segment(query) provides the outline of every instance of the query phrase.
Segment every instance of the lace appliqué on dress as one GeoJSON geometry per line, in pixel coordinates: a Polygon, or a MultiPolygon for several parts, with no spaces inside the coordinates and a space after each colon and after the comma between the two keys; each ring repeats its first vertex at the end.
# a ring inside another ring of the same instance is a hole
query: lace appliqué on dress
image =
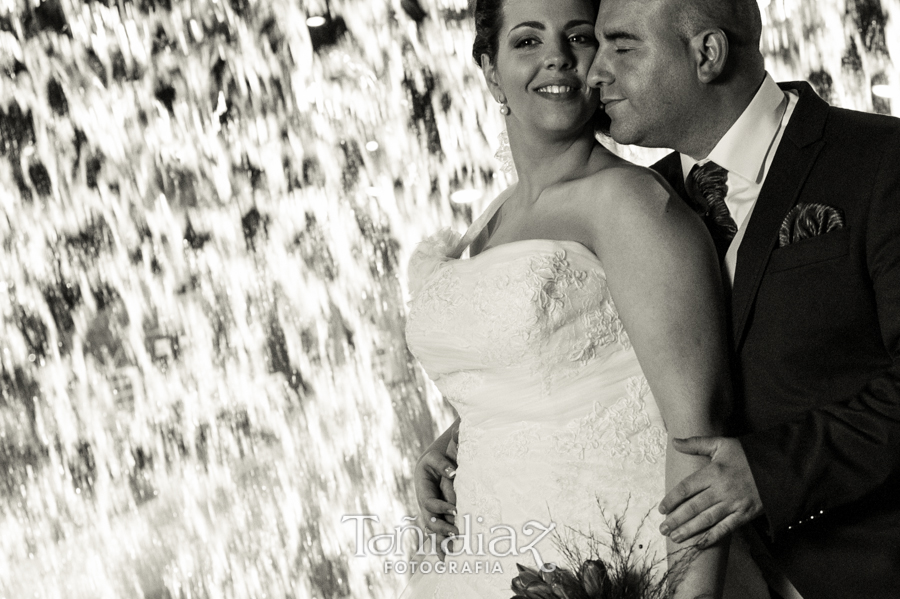
{"type": "Polygon", "coordinates": [[[542,439],[541,431],[543,427],[539,424],[535,423],[523,423],[504,436],[496,450],[496,454],[502,457],[511,458],[521,458],[526,456],[532,447],[536,447],[540,448],[540,443],[542,439]]]}
{"type": "Polygon", "coordinates": [[[627,394],[610,406],[604,406],[595,401],[592,412],[579,420],[569,424],[567,433],[556,435],[556,450],[584,459],[587,453],[599,452],[620,459],[629,459],[635,463],[648,463],[655,464],[665,457],[666,443],[666,432],[659,427],[652,425],[645,405],[648,398],[653,401],[646,379],[642,377],[631,377],[627,383],[627,394]]]}
{"type": "Polygon", "coordinates": [[[605,276],[597,270],[577,271],[569,269],[567,262],[558,262],[556,266],[561,276],[555,279],[554,284],[545,286],[545,300],[551,308],[563,307],[562,300],[565,295],[568,306],[562,314],[562,327],[555,324],[553,316],[549,320],[548,327],[558,338],[554,343],[547,346],[546,356],[542,361],[542,392],[547,397],[552,395],[557,384],[578,375],[585,366],[609,353],[603,350],[617,344],[620,349],[629,350],[632,346],[611,298],[605,276]],[[572,311],[578,314],[577,321],[571,318],[572,311]]]}
{"type": "Polygon", "coordinates": [[[587,277],[587,272],[572,269],[566,257],[566,251],[560,250],[551,255],[533,257],[529,275],[530,285],[534,290],[533,300],[548,325],[557,325],[563,320],[570,290],[582,288],[587,277]]]}
{"type": "Polygon", "coordinates": [[[416,326],[422,330],[435,330],[440,331],[447,330],[454,320],[454,314],[453,309],[457,303],[459,294],[459,284],[458,277],[450,270],[444,270],[424,285],[417,296],[409,305],[408,326],[416,326]]]}
{"type": "Polygon", "coordinates": [[[540,339],[538,320],[531,298],[535,291],[533,283],[524,275],[520,260],[509,263],[502,273],[491,271],[482,273],[475,287],[471,298],[478,325],[472,328],[481,340],[472,345],[477,348],[480,363],[507,366],[523,363],[531,353],[532,339],[540,339]],[[498,311],[497,306],[504,306],[498,311]]]}
{"type": "Polygon", "coordinates": [[[599,349],[617,343],[626,350],[631,348],[631,343],[624,326],[610,298],[602,306],[595,310],[586,311],[581,318],[584,329],[584,335],[581,345],[569,355],[569,359],[574,362],[586,363],[595,358],[599,349]]]}
{"type": "Polygon", "coordinates": [[[461,486],[461,492],[468,496],[470,500],[471,512],[474,518],[482,517],[485,522],[490,522],[497,523],[502,522],[502,512],[497,494],[482,484],[474,481],[471,485],[465,486],[461,486]]]}

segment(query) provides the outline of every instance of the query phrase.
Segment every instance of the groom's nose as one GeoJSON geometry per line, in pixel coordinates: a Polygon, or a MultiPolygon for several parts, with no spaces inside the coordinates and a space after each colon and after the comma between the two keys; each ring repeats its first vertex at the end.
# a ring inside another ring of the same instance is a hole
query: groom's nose
{"type": "Polygon", "coordinates": [[[604,84],[612,83],[614,77],[606,62],[602,48],[598,51],[589,69],[587,79],[588,85],[595,88],[599,88],[604,84]]]}

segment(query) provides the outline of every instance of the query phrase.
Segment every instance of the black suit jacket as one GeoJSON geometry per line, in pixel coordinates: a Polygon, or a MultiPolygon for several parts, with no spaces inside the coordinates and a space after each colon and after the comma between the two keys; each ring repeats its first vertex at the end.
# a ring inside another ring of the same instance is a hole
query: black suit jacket
{"type": "MultiPolygon", "coordinates": [[[[776,561],[804,598],[900,597],[900,119],[829,107],[805,82],[781,84],[800,93],[799,102],[785,132],[739,250],[730,307],[737,396],[734,422],[763,501],[765,516],[760,523],[776,561]],[[785,215],[798,203],[821,203],[843,211],[846,228],[779,248],[778,233],[785,215]]],[[[682,195],[685,191],[678,154],[671,154],[654,166],[682,195]]]]}

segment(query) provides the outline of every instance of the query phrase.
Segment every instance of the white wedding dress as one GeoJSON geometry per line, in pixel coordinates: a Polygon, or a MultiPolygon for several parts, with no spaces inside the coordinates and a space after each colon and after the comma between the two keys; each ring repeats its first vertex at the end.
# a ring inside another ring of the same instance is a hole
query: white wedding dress
{"type": "MultiPolygon", "coordinates": [[[[474,554],[446,558],[457,565],[456,571],[415,576],[403,597],[509,599],[517,562],[535,568],[535,555],[529,550],[503,555],[530,545],[551,522],[561,536],[592,531],[600,538],[609,532],[603,518],[623,517],[628,535],[637,535],[640,554],[664,568],[666,545],[658,530],[662,518],[655,509],[664,494],[665,426],[614,304],[599,259],[579,242],[528,239],[491,248],[469,259],[458,259],[504,201],[505,193],[474,223],[462,240],[447,230],[421,243],[410,260],[410,308],[406,334],[410,349],[461,417],[457,476],[457,526],[474,554]],[[491,541],[503,536],[512,540],[496,542],[491,552],[491,541]]],[[[567,565],[550,533],[536,545],[541,561],[567,565]]]]}

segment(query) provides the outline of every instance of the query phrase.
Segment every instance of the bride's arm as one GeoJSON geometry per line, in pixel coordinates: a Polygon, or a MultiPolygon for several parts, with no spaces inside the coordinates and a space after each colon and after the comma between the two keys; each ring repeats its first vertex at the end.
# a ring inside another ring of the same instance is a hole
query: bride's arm
{"type": "MultiPolygon", "coordinates": [[[[721,277],[712,242],[699,218],[651,171],[630,165],[600,171],[583,190],[593,189],[590,240],[606,271],[610,291],[666,424],[669,438],[666,462],[666,486],[668,490],[706,463],[707,459],[678,453],[672,448],[671,438],[721,434],[723,421],[730,410],[731,394],[721,277]]],[[[728,546],[726,540],[689,558],[686,572],[679,573],[670,555],[670,574],[680,581],[674,597],[721,597],[728,546]]],[[[686,549],[670,543],[669,552],[686,549]]]]}

